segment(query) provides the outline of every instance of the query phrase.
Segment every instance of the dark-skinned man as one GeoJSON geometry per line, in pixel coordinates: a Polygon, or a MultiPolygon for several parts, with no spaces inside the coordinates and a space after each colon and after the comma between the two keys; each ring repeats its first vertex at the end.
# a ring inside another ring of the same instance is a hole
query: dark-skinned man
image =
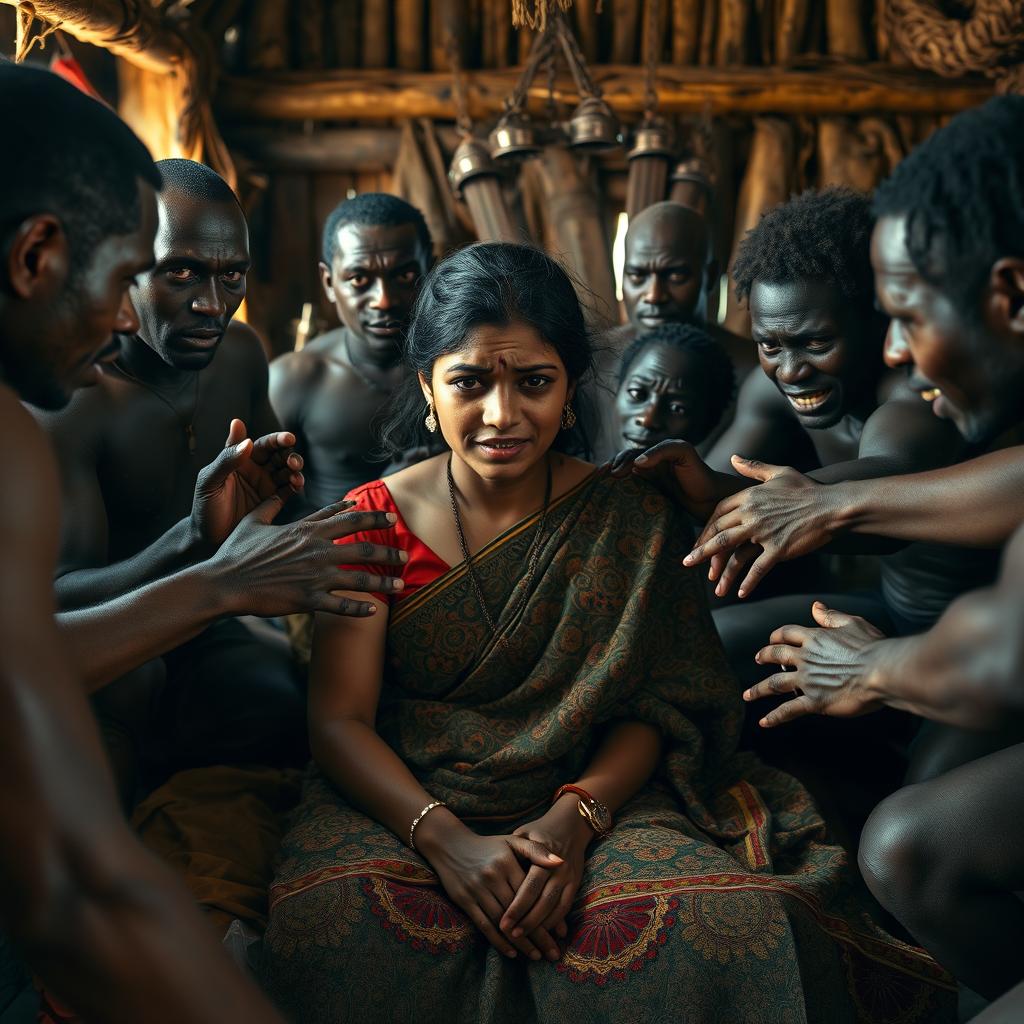
{"type": "Polygon", "coordinates": [[[279,1024],[280,1018],[229,962],[178,881],[137,843],[121,817],[93,718],[54,620],[53,571],[58,543],[59,477],[50,445],[18,398],[54,407],[96,376],[95,362],[115,355],[114,331],[134,331],[138,321],[126,297],[129,281],[151,264],[156,214],[153,191],[161,179],[143,146],[110,111],[46,71],[0,64],[0,120],[32,159],[0,161],[0,428],[9,444],[10,486],[0,498],[0,813],[0,922],[47,987],[88,1021],[104,1022],[279,1024]]]}
{"type": "Polygon", "coordinates": [[[270,398],[284,428],[294,433],[305,458],[306,499],[315,506],[332,502],[352,489],[381,475],[388,462],[381,459],[377,421],[407,373],[401,361],[401,349],[418,283],[432,262],[431,240],[422,214],[399,197],[371,192],[342,202],[328,217],[323,232],[323,258],[319,265],[324,292],[338,314],[340,326],[312,340],[299,352],[286,354],[271,363],[270,398]]]}
{"type": "MultiPolygon", "coordinates": [[[[743,380],[756,363],[750,341],[737,336],[715,324],[703,323],[703,312],[707,297],[717,283],[718,273],[708,224],[703,215],[682,204],[666,201],[650,205],[631,220],[626,236],[622,290],[627,323],[604,333],[597,357],[598,376],[604,386],[597,392],[601,423],[595,450],[598,459],[610,458],[621,447],[614,409],[618,364],[625,350],[642,333],[668,323],[696,323],[724,348],[733,364],[737,380],[743,380]]],[[[672,379],[665,375],[658,383],[669,388],[672,379]]]]}
{"type": "MultiPolygon", "coordinates": [[[[870,249],[872,219],[867,199],[846,189],[806,193],[770,211],[746,238],[737,255],[733,271],[740,295],[748,297],[754,336],[763,373],[751,374],[741,389],[735,420],[707,457],[712,468],[725,468],[734,454],[812,467],[809,476],[822,483],[884,477],[943,466],[970,451],[951,424],[935,418],[901,372],[887,369],[881,359],[886,321],[875,311],[870,249]]],[[[958,594],[991,581],[995,571],[995,557],[956,547],[913,544],[885,555],[881,567],[881,586],[846,598],[850,610],[873,618],[890,631],[906,635],[929,627],[958,594]]],[[[792,594],[716,609],[713,614],[731,664],[744,688],[767,674],[753,659],[766,637],[781,621],[813,623],[810,611],[815,595],[832,600],[819,589],[817,594],[792,594]]],[[[751,736],[769,758],[787,757],[802,745],[813,763],[821,761],[815,752],[842,743],[878,742],[876,790],[844,797],[864,811],[898,779],[900,761],[887,755],[891,743],[884,736],[861,738],[863,729],[807,724],[780,749],[770,736],[751,736]]],[[[749,479],[711,471],[683,446],[668,444],[647,454],[644,473],[680,458],[676,468],[685,489],[703,491],[693,510],[701,519],[710,516],[719,500],[750,485],[749,479]]],[[[914,770],[934,772],[947,752],[917,752],[914,770]]],[[[858,550],[885,551],[886,546],[873,537],[858,550]]]]}
{"type": "MultiPolygon", "coordinates": [[[[960,597],[928,632],[915,637],[887,639],[865,619],[817,605],[814,628],[783,626],[773,634],[760,660],[784,668],[745,695],[750,701],[768,693],[800,694],[765,717],[772,726],[807,714],[858,715],[884,705],[905,708],[940,723],[988,732],[994,740],[1016,723],[1018,742],[888,797],[869,819],[859,851],[862,870],[875,895],[960,981],[991,1000],[1008,992],[977,1019],[994,1023],[1020,1020],[1024,1011],[1024,905],[1019,898],[1024,883],[1024,713],[1024,528],[1019,528],[1005,550],[997,584],[960,597]]],[[[885,356],[892,365],[907,366],[925,405],[976,444],[988,443],[1024,420],[1024,146],[1024,97],[1004,96],[958,116],[909,155],[878,190],[872,253],[879,302],[892,319],[885,356]]],[[[998,457],[987,456],[987,465],[958,467],[961,481],[978,480],[996,495],[1000,486],[998,457]]],[[[968,539],[976,531],[971,505],[946,511],[952,528],[968,539]]],[[[1003,453],[1002,482],[1020,480],[1019,449],[1003,453]]],[[[983,530],[992,541],[1007,529],[991,519],[983,530]]],[[[918,497],[934,492],[933,481],[918,489],[918,497]]],[[[929,537],[938,529],[924,523],[929,537]]]]}
{"type": "MultiPolygon", "coordinates": [[[[245,325],[230,322],[244,294],[249,257],[246,222],[232,192],[214,172],[190,160],[161,161],[162,179],[154,266],[139,275],[131,293],[141,326],[123,339],[118,359],[100,371],[95,387],[79,392],[64,411],[39,415],[59,454],[65,501],[64,531],[56,587],[62,618],[82,618],[99,602],[136,603],[136,593],[187,567],[203,573],[209,553],[236,542],[234,526],[269,494],[260,491],[260,477],[276,467],[280,488],[301,486],[301,460],[289,451],[295,438],[280,431],[267,397],[267,363],[258,339],[245,325]],[[247,428],[258,441],[246,441],[247,428]]],[[[95,698],[126,798],[130,800],[136,756],[142,735],[154,779],[175,768],[227,761],[279,762],[303,756],[304,698],[287,654],[260,643],[231,613],[284,614],[310,605],[281,600],[279,588],[299,568],[289,550],[265,551],[269,538],[251,538],[245,550],[256,571],[244,580],[225,578],[236,596],[230,607],[207,605],[206,629],[154,661],[106,686],[95,698]]],[[[340,525],[334,508],[322,525],[296,524],[293,540],[340,525]]],[[[180,614],[177,604],[165,604],[164,615],[172,621],[180,614]]],[[[330,554],[319,548],[314,559],[323,568],[330,554]]],[[[139,635],[135,627],[117,634],[139,635]]]]}

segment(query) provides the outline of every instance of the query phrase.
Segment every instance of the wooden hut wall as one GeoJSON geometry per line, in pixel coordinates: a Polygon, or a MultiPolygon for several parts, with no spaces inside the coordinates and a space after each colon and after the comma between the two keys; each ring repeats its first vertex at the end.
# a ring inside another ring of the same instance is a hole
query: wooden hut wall
{"type": "MultiPolygon", "coordinates": [[[[247,313],[275,353],[290,347],[303,304],[309,301],[322,325],[335,322],[319,283],[320,228],[330,207],[348,195],[407,183],[408,174],[394,174],[406,115],[431,117],[446,161],[455,142],[449,68],[453,49],[471,81],[470,106],[480,132],[492,124],[532,40],[529,31],[512,29],[510,0],[197,0],[189,8],[217,54],[219,80],[213,111],[237,166],[239,191],[251,222],[254,260],[247,313]]],[[[949,81],[911,70],[891,41],[887,0],[659,0],[660,22],[652,23],[651,0],[605,0],[598,12],[594,0],[578,0],[570,13],[583,50],[627,126],[638,121],[642,107],[644,42],[653,30],[660,45],[662,96],[670,97],[677,129],[687,148],[706,148],[717,176],[717,245],[723,268],[736,242],[766,207],[805,187],[838,182],[867,190],[948,114],[984,99],[992,87],[985,79],[949,81]]],[[[622,152],[582,169],[596,192],[595,208],[608,238],[625,203],[626,159],[622,152]]],[[[556,87],[560,116],[567,117],[576,96],[563,74],[556,87]]],[[[552,237],[534,203],[523,218],[539,241],[552,237]]],[[[744,331],[746,314],[732,303],[728,323],[744,331]]],[[[446,213],[453,245],[463,229],[446,213]]],[[[544,94],[531,97],[534,111],[544,111],[544,94]]]]}

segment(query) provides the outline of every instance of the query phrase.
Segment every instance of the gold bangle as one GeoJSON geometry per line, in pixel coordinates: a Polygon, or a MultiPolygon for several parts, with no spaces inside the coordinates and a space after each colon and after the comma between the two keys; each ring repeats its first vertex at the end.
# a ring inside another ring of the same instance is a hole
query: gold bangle
{"type": "Polygon", "coordinates": [[[410,826],[408,844],[413,851],[419,853],[414,842],[414,833],[416,828],[423,818],[433,809],[446,806],[445,802],[441,801],[432,801],[425,806],[413,820],[410,826]]]}

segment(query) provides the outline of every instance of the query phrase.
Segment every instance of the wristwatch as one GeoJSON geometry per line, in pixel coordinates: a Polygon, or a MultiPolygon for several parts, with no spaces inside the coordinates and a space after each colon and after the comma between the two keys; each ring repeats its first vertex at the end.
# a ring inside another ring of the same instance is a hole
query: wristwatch
{"type": "Polygon", "coordinates": [[[560,787],[556,792],[553,798],[553,803],[566,793],[573,793],[579,797],[577,808],[579,814],[587,823],[596,835],[603,838],[610,834],[614,824],[612,814],[607,806],[581,787],[569,784],[560,787]]]}

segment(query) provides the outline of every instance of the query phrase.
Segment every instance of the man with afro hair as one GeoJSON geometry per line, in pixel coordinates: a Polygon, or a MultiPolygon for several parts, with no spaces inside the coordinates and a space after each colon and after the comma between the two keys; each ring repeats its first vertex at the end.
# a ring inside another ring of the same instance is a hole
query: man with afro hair
{"type": "MultiPolygon", "coordinates": [[[[886,368],[882,356],[886,320],[875,309],[870,251],[873,221],[869,199],[845,188],[806,192],[768,212],[742,243],[733,268],[738,291],[749,303],[753,334],[762,371],[749,376],[740,390],[735,421],[713,447],[702,469],[684,447],[668,445],[647,458],[645,472],[662,462],[683,459],[686,468],[676,468],[684,492],[692,493],[698,473],[705,477],[702,509],[691,509],[705,519],[720,500],[760,480],[759,461],[799,467],[813,480],[827,484],[917,472],[949,464],[970,450],[949,423],[937,419],[900,371],[886,368]]],[[[978,551],[946,546],[915,544],[904,546],[874,538],[851,546],[852,550],[882,553],[879,589],[833,598],[892,633],[904,635],[927,629],[960,593],[992,581],[996,559],[978,551]]],[[[717,608],[713,614],[732,666],[745,688],[768,674],[753,658],[773,629],[785,622],[814,626],[811,608],[815,597],[830,598],[819,594],[791,594],[717,608]]],[[[834,743],[832,724],[804,726],[798,739],[788,735],[786,747],[834,743]]],[[[724,597],[728,589],[720,578],[715,592],[724,597]]],[[[712,576],[720,576],[722,563],[713,564],[712,576]]],[[[758,744],[771,744],[769,737],[759,736],[758,744]]]]}

